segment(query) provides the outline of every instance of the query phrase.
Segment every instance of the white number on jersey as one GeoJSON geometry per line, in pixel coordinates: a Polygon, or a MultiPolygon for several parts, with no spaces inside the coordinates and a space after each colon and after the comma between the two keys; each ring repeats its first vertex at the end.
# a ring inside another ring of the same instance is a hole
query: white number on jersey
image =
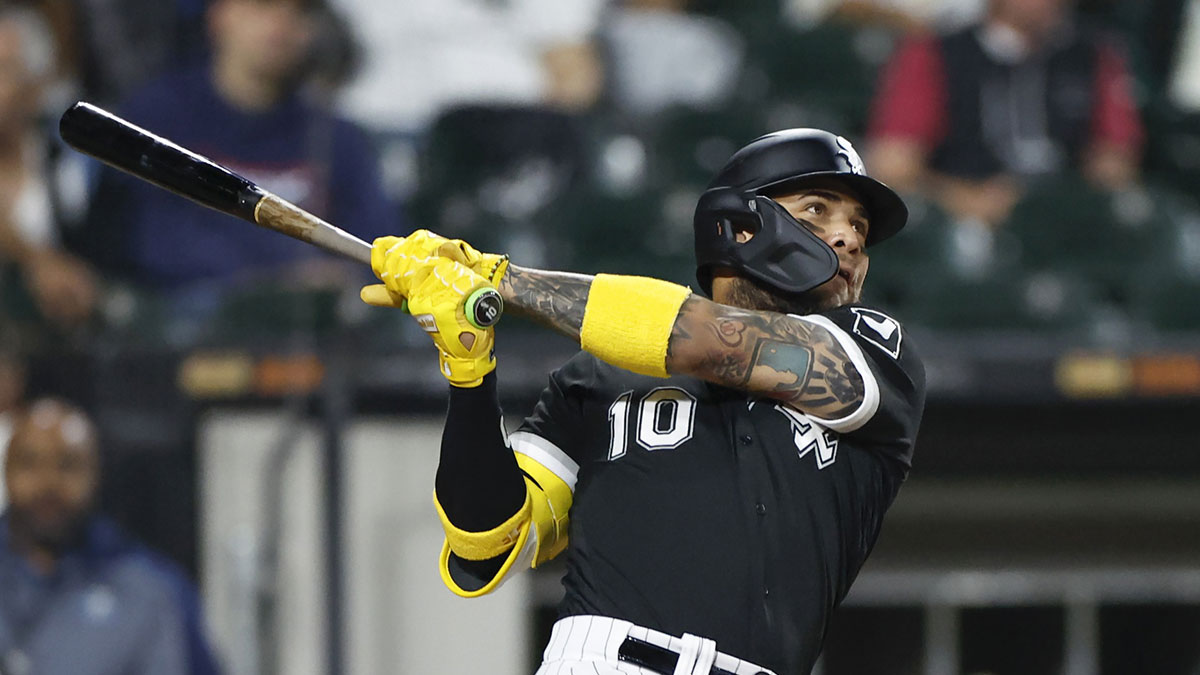
{"type": "Polygon", "coordinates": [[[693,433],[696,399],[684,390],[674,387],[662,387],[651,391],[642,399],[638,415],[638,425],[637,438],[639,443],[649,451],[674,449],[691,438],[693,433]]]}
{"type": "Polygon", "coordinates": [[[615,460],[625,455],[627,448],[628,426],[628,413],[633,391],[628,391],[619,396],[610,407],[608,414],[610,425],[610,446],[608,456],[608,460],[615,460]]]}
{"type": "MultiPolygon", "coordinates": [[[[636,436],[638,444],[650,451],[675,449],[693,437],[696,400],[691,394],[677,387],[661,387],[648,392],[637,404],[636,436]]],[[[632,392],[626,392],[617,397],[609,409],[610,436],[609,460],[614,460],[626,455],[632,392]]]]}

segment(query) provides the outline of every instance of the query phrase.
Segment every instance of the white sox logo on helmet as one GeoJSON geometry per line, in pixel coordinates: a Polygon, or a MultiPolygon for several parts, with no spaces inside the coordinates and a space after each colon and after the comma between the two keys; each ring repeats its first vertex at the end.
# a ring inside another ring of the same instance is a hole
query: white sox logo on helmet
{"type": "Polygon", "coordinates": [[[849,165],[851,172],[857,175],[866,175],[865,166],[861,158],[848,140],[841,136],[837,136],[836,142],[840,150],[838,156],[844,157],[849,165]]]}

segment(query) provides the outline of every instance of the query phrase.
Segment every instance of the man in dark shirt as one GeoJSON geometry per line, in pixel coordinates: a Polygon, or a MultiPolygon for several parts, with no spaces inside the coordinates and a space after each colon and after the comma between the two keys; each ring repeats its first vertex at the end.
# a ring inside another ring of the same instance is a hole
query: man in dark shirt
{"type": "Polygon", "coordinates": [[[194,587],[174,565],[131,540],[111,522],[94,514],[99,475],[99,460],[93,426],[82,411],[58,401],[43,398],[17,414],[4,462],[4,481],[10,505],[0,518],[0,670],[5,675],[81,675],[115,673],[154,675],[212,675],[217,667],[203,634],[194,587]]]}
{"type": "MultiPolygon", "coordinates": [[[[122,105],[121,113],[136,124],[222,163],[277,194],[367,240],[400,227],[398,213],[384,192],[375,150],[364,130],[337,116],[302,87],[323,0],[213,0],[205,10],[213,54],[207,64],[170,73],[143,88],[122,105]]],[[[117,261],[135,280],[152,287],[173,290],[224,286],[249,276],[278,271],[315,258],[313,248],[253,227],[117,172],[107,172],[96,217],[125,232],[125,250],[117,261]]]]}
{"type": "Polygon", "coordinates": [[[989,0],[986,17],[977,24],[948,35],[915,35],[897,50],[884,72],[871,109],[869,158],[876,174],[898,190],[926,193],[957,219],[993,227],[1004,222],[1023,191],[1023,184],[1044,175],[1075,169],[1101,188],[1125,188],[1135,182],[1144,132],[1134,100],[1128,68],[1118,42],[1075,23],[1070,0],[989,0]]]}
{"type": "Polygon", "coordinates": [[[508,573],[566,552],[565,594],[540,673],[807,674],[816,661],[831,614],[847,592],[877,538],[883,516],[907,474],[924,403],[924,369],[910,339],[896,319],[858,303],[868,266],[866,249],[899,231],[908,214],[895,192],[867,176],[858,155],[845,139],[820,130],[793,129],[764,136],[735,153],[700,199],[694,218],[699,282],[709,300],[675,284],[641,277],[573,274],[526,269],[424,231],[403,239],[376,240],[373,265],[384,285],[364,288],[364,301],[398,307],[402,301],[439,347],[442,371],[452,384],[434,500],[448,537],[441,556],[442,579],[456,593],[469,597],[492,591],[508,573]],[[501,433],[491,329],[478,329],[464,317],[463,303],[491,284],[499,288],[508,309],[578,340],[585,351],[554,372],[534,412],[506,440],[501,433]]]}

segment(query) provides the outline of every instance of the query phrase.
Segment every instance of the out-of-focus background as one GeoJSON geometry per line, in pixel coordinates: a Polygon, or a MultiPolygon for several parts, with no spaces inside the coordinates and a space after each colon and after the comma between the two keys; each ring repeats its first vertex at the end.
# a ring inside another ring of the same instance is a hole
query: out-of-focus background
{"type": "MultiPolygon", "coordinates": [[[[866,296],[903,320],[929,367],[929,401],[911,476],[889,516],[876,550],[830,629],[820,674],[1197,675],[1200,658],[1200,1],[1187,0],[9,0],[0,4],[0,440],[21,401],[52,394],[80,403],[98,423],[103,473],[98,509],[181,566],[197,584],[216,660],[228,674],[532,673],[561,594],[554,566],[519,576],[486,600],[458,600],[442,587],[435,568],[441,537],[430,499],[446,387],[426,338],[402,314],[364,307],[356,295],[369,273],[109,171],[62,146],[54,125],[69,103],[86,98],[227,165],[363,238],[427,227],[536,267],[647,274],[692,284],[691,208],[710,176],[736,148],[770,129],[816,125],[847,136],[862,153],[871,172],[904,192],[912,215],[904,234],[873,249],[866,296]]],[[[503,403],[515,420],[530,408],[547,376],[576,346],[510,318],[497,335],[503,403]]]]}

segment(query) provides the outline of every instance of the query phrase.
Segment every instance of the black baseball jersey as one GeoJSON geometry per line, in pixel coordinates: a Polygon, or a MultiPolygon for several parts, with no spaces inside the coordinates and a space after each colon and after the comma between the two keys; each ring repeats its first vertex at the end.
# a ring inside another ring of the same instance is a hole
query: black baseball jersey
{"type": "Polygon", "coordinates": [[[619,618],[672,634],[693,633],[716,640],[719,650],[784,673],[808,673],[816,660],[832,610],[842,600],[877,538],[883,517],[907,474],[924,403],[925,386],[923,364],[899,323],[879,310],[854,305],[800,318],[829,327],[864,376],[867,396],[857,411],[841,420],[820,421],[785,405],[687,377],[662,379],[640,376],[580,354],[554,373],[533,414],[510,437],[514,450],[531,454],[563,476],[574,487],[561,616],[593,614],[619,618]]]}

